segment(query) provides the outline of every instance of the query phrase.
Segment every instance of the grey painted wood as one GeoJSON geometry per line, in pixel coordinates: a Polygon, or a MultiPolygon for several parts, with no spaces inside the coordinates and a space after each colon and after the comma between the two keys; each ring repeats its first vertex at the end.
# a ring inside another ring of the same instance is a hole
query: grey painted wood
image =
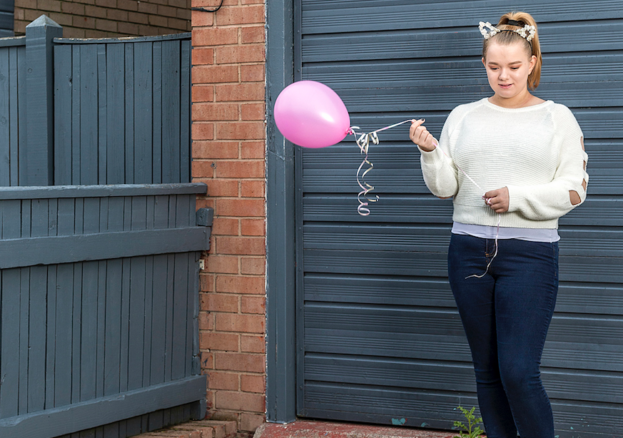
{"type": "Polygon", "coordinates": [[[72,183],[72,158],[71,154],[72,122],[71,110],[72,106],[72,65],[71,58],[72,48],[69,46],[54,46],[54,68],[55,80],[54,109],[55,116],[54,135],[54,174],[55,184],[59,185],[67,185],[72,183]]]}
{"type": "Polygon", "coordinates": [[[10,142],[11,135],[10,122],[11,103],[9,91],[11,84],[11,77],[9,73],[11,66],[9,60],[10,48],[4,48],[0,50],[0,120],[3,120],[0,124],[0,186],[8,186],[10,181],[10,175],[9,168],[10,142]]]}
{"type": "Polygon", "coordinates": [[[3,0],[0,4],[0,37],[9,37],[13,35],[14,21],[14,0],[3,0]]]}
{"type": "Polygon", "coordinates": [[[42,438],[52,438],[60,435],[91,428],[103,424],[122,419],[127,419],[166,407],[178,406],[205,397],[206,376],[192,376],[183,379],[126,392],[123,397],[111,396],[81,403],[75,406],[70,410],[63,408],[58,408],[28,415],[0,420],[0,429],[4,438],[22,438],[36,436],[42,438]]]}
{"type": "Polygon", "coordinates": [[[125,170],[125,184],[134,184],[134,116],[134,68],[137,68],[134,64],[134,44],[125,44],[125,66],[124,70],[125,80],[125,134],[125,160],[124,164],[125,170]]]}
{"type": "Polygon", "coordinates": [[[25,46],[26,44],[26,37],[24,36],[20,36],[18,37],[6,37],[0,38],[0,47],[14,47],[25,46]]]}
{"type": "MultiPolygon", "coordinates": [[[[18,158],[20,139],[23,129],[21,125],[25,124],[25,119],[19,120],[25,109],[25,94],[20,92],[26,80],[25,59],[25,50],[23,46],[7,45],[0,49],[0,70],[1,74],[0,83],[0,128],[0,186],[17,186],[19,181],[18,166],[18,158]]],[[[21,141],[25,144],[25,137],[21,141]]]]}
{"type": "MultiPolygon", "coordinates": [[[[408,126],[380,133],[381,144],[371,148],[370,160],[376,165],[368,181],[382,197],[368,218],[356,214],[358,186],[352,172],[362,160],[351,135],[338,145],[315,151],[296,148],[296,201],[290,208],[297,216],[275,216],[283,205],[290,174],[284,171],[285,151],[271,162],[271,149],[282,142],[268,124],[268,295],[272,294],[271,222],[278,233],[288,226],[297,226],[297,314],[297,413],[304,417],[387,424],[404,418],[406,426],[452,429],[458,403],[477,406],[470,353],[447,280],[447,247],[450,234],[452,203],[431,197],[421,177],[418,153],[408,139],[408,126]]],[[[620,72],[622,1],[598,0],[588,12],[582,2],[557,0],[546,3],[530,0],[520,8],[533,14],[539,23],[544,59],[542,81],[535,95],[570,106],[583,129],[591,177],[587,202],[560,219],[560,290],[542,361],[542,378],[551,398],[559,438],[615,436],[620,428],[623,347],[620,340],[623,318],[623,283],[621,234],[623,193],[623,128],[620,105],[623,89],[620,72]],[[586,40],[579,28],[567,26],[570,21],[590,26],[595,40],[586,40]]],[[[272,81],[282,81],[288,71],[282,52],[289,46],[279,25],[283,21],[294,28],[294,80],[317,80],[330,86],[342,97],[351,115],[351,123],[366,132],[409,118],[426,118],[429,130],[437,137],[451,108],[492,94],[479,59],[483,41],[477,29],[478,20],[492,21],[509,10],[506,2],[484,0],[459,9],[456,2],[392,1],[296,0],[294,13],[268,10],[267,105],[270,109],[272,81]]],[[[283,300],[271,307],[268,300],[268,359],[267,417],[276,411],[270,383],[284,380],[272,373],[287,373],[271,355],[293,346],[287,339],[282,342],[272,330],[289,322],[283,300]]],[[[280,264],[276,279],[285,290],[289,271],[280,264]]]]}
{"type": "Polygon", "coordinates": [[[2,294],[1,323],[1,351],[0,364],[5,380],[0,388],[0,416],[4,418],[18,415],[19,377],[19,346],[20,294],[8,291],[18,291],[20,287],[20,280],[19,269],[2,270],[1,281],[2,294]]]}
{"type": "Polygon", "coordinates": [[[107,138],[107,183],[112,184],[123,184],[125,181],[125,171],[123,161],[124,153],[124,134],[122,129],[120,129],[124,122],[124,111],[120,111],[124,106],[124,70],[125,68],[124,45],[120,44],[116,44],[107,46],[106,60],[107,64],[107,130],[106,134],[107,138]]]}
{"type": "Polygon", "coordinates": [[[295,268],[295,222],[292,213],[296,207],[294,193],[295,185],[294,146],[281,135],[274,122],[273,105],[279,93],[294,80],[294,56],[296,52],[291,49],[297,40],[294,36],[292,0],[280,0],[267,3],[266,8],[268,33],[267,38],[266,92],[267,114],[267,278],[266,290],[267,296],[267,325],[266,329],[267,345],[267,370],[266,409],[267,421],[278,422],[288,422],[296,420],[297,391],[296,372],[296,350],[295,335],[297,327],[295,322],[301,319],[296,307],[295,268]]]}
{"type": "Polygon", "coordinates": [[[191,106],[191,84],[190,80],[191,54],[191,41],[187,40],[180,41],[181,52],[180,61],[180,125],[180,182],[191,182],[191,137],[190,133],[191,123],[191,118],[190,114],[191,106]]]}
{"type": "Polygon", "coordinates": [[[79,198],[104,197],[149,196],[179,194],[206,194],[207,187],[205,183],[183,183],[179,184],[139,184],[135,185],[127,184],[99,186],[101,185],[87,186],[12,187],[0,187],[0,201],[12,199],[34,199],[57,198],[79,198]]]}
{"type": "Polygon", "coordinates": [[[166,151],[163,148],[162,164],[163,168],[162,173],[162,182],[180,182],[180,115],[180,45],[179,41],[163,41],[162,47],[162,144],[167,146],[166,151]]]}
{"type": "Polygon", "coordinates": [[[98,122],[97,126],[98,132],[98,184],[107,184],[107,136],[107,114],[108,104],[106,99],[107,95],[107,77],[106,46],[103,44],[97,44],[97,74],[98,86],[97,90],[98,94],[98,122]]]}
{"type": "Polygon", "coordinates": [[[21,145],[19,153],[20,177],[19,185],[49,185],[53,183],[53,126],[52,122],[53,102],[53,78],[52,39],[62,36],[62,28],[47,16],[43,15],[36,20],[26,26],[26,41],[27,45],[26,58],[27,69],[26,82],[28,88],[27,99],[27,115],[28,135],[25,142],[21,145]]]}
{"type": "Polygon", "coordinates": [[[153,164],[153,183],[162,183],[162,160],[163,156],[162,131],[162,42],[156,41],[153,45],[153,66],[152,64],[153,79],[152,84],[153,88],[152,92],[153,124],[152,142],[153,164]]]}
{"type": "Polygon", "coordinates": [[[97,74],[97,45],[85,45],[80,47],[80,62],[79,66],[81,75],[80,92],[80,177],[78,184],[85,184],[89,185],[98,184],[98,104],[97,99],[98,95],[97,74]]]}
{"type": "Polygon", "coordinates": [[[134,87],[134,104],[136,108],[135,116],[134,149],[134,183],[149,183],[153,182],[152,170],[153,170],[152,137],[152,115],[153,109],[151,92],[152,90],[152,70],[153,66],[152,55],[152,51],[153,43],[147,42],[134,44],[134,64],[135,68],[134,87]]]}
{"type": "MultiPolygon", "coordinates": [[[[74,45],[79,44],[99,44],[103,43],[120,44],[124,44],[128,42],[128,38],[91,38],[87,39],[75,38],[54,38],[54,44],[70,44],[74,45]]],[[[191,37],[191,32],[181,33],[157,36],[137,37],[131,39],[132,42],[148,42],[155,41],[153,42],[176,40],[189,40],[191,37]]]]}

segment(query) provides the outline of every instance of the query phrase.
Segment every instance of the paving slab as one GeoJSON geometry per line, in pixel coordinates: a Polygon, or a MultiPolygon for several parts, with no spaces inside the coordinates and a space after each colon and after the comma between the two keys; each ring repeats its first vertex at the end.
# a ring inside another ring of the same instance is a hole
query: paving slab
{"type": "Polygon", "coordinates": [[[451,438],[456,437],[458,433],[443,431],[435,431],[401,427],[392,427],[369,425],[357,423],[349,423],[322,421],[298,420],[288,424],[270,423],[264,423],[256,430],[254,438],[451,438]]]}

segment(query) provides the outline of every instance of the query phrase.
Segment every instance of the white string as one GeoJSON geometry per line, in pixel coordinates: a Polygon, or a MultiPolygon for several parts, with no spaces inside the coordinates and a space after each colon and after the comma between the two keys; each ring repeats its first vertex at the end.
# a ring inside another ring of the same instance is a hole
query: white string
{"type": "MultiPolygon", "coordinates": [[[[490,266],[493,260],[497,256],[498,250],[498,243],[499,231],[501,220],[501,215],[502,214],[498,213],[498,218],[496,234],[495,241],[495,250],[493,256],[488,263],[485,271],[483,274],[479,275],[474,274],[466,277],[466,279],[474,277],[476,278],[480,278],[484,277],[487,273],[490,266]]],[[[483,198],[485,197],[485,193],[484,189],[471,178],[458,164],[454,163],[455,166],[474,184],[483,192],[483,198]]],[[[441,149],[436,141],[435,145],[446,157],[450,158],[445,152],[442,148],[441,149]]]]}

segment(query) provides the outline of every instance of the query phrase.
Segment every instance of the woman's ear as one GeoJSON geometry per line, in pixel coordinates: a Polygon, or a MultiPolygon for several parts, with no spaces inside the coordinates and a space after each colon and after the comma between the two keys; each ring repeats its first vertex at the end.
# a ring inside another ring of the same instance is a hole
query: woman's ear
{"type": "Polygon", "coordinates": [[[485,59],[483,56],[482,59],[481,59],[484,66],[486,67],[486,64],[485,59]]]}
{"type": "Polygon", "coordinates": [[[537,61],[537,57],[534,55],[532,55],[530,60],[529,67],[529,74],[531,74],[535,66],[537,61]]]}

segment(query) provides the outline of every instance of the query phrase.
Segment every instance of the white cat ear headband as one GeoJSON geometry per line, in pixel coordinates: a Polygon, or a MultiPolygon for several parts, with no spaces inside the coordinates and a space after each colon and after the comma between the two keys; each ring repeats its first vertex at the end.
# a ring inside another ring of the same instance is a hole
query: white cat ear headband
{"type": "MultiPolygon", "coordinates": [[[[526,24],[523,28],[519,29],[511,29],[501,30],[494,26],[489,22],[479,22],[479,28],[481,33],[485,39],[489,39],[498,33],[504,31],[511,31],[517,33],[529,42],[533,39],[536,33],[536,29],[534,26],[526,24]]],[[[513,25],[520,26],[525,23],[512,20],[509,20],[507,24],[513,25]]]]}

